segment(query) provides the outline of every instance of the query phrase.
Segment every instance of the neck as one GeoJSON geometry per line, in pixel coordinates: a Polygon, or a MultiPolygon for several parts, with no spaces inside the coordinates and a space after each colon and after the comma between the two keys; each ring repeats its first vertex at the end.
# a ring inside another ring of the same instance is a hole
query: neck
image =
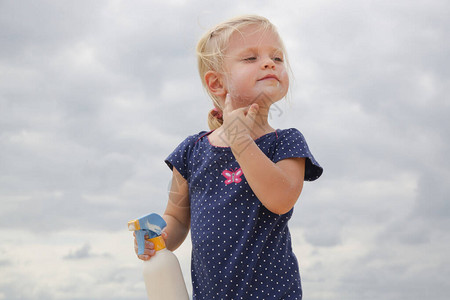
{"type": "MultiPolygon", "coordinates": [[[[249,127],[249,133],[252,139],[255,140],[260,137],[268,133],[275,131],[275,129],[269,124],[268,119],[269,114],[268,116],[269,111],[267,110],[262,110],[260,109],[255,117],[255,121],[250,129],[249,127]]],[[[222,125],[219,129],[220,131],[224,130],[223,126],[222,125]]]]}
{"type": "Polygon", "coordinates": [[[269,108],[259,106],[259,109],[255,119],[255,123],[252,129],[252,135],[254,134],[256,136],[251,136],[255,139],[256,138],[267,133],[274,131],[274,130],[271,126],[268,121],[269,115],[269,108]]]}

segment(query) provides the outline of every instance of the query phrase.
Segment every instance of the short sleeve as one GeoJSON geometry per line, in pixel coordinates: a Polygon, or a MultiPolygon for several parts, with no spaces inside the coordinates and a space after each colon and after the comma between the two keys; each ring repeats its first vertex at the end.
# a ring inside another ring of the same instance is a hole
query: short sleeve
{"type": "Polygon", "coordinates": [[[292,128],[281,131],[276,142],[276,146],[274,155],[273,160],[275,163],[281,160],[289,158],[302,157],[306,158],[305,167],[305,181],[314,181],[322,175],[323,169],[320,165],[316,160],[310,151],[306,141],[304,137],[301,132],[294,128],[292,128]]]}
{"type": "Polygon", "coordinates": [[[176,147],[174,151],[165,159],[165,162],[172,171],[174,167],[187,181],[190,176],[189,172],[189,162],[191,153],[194,146],[197,140],[199,135],[192,135],[188,137],[176,147]]]}

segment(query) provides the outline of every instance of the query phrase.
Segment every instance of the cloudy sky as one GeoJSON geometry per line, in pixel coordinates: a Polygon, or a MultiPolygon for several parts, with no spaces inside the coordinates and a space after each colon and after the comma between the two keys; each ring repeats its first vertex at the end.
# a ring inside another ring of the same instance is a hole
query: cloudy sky
{"type": "MultiPolygon", "coordinates": [[[[288,1],[137,1],[114,0],[108,1],[0,0],[0,299],[126,300],[146,298],[140,272],[141,264],[134,254],[131,235],[126,228],[127,221],[150,212],[163,213],[171,172],[162,161],[186,136],[207,129],[206,114],[212,106],[198,79],[194,49],[199,36],[212,25],[235,15],[253,13],[266,16],[277,26],[285,42],[294,76],[289,100],[279,103],[270,121],[275,128],[296,127],[303,132],[314,154],[325,170],[321,180],[306,184],[291,222],[294,249],[300,261],[305,297],[309,300],[341,299],[348,300],[448,299],[450,271],[450,198],[450,121],[450,43],[450,4],[447,0],[351,1],[312,0],[288,1]]],[[[187,240],[177,252],[188,282],[190,244],[187,240]]]]}

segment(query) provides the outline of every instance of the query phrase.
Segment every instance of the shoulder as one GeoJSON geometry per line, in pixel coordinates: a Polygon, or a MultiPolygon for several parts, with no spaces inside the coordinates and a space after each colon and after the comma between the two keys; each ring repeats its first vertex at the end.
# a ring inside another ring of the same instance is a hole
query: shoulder
{"type": "Polygon", "coordinates": [[[302,133],[296,128],[289,128],[287,129],[278,129],[276,130],[278,139],[282,141],[283,140],[296,140],[301,139],[299,140],[304,140],[304,137],[302,133]]]}
{"type": "Polygon", "coordinates": [[[189,153],[194,149],[196,144],[201,138],[207,134],[207,132],[205,131],[200,131],[200,132],[190,135],[180,142],[178,142],[177,146],[176,146],[171,155],[185,155],[189,153]]]}
{"type": "Polygon", "coordinates": [[[180,143],[176,147],[169,155],[164,161],[173,169],[173,165],[186,179],[186,171],[187,163],[195,150],[195,146],[198,140],[208,132],[202,130],[201,132],[194,134],[188,136],[180,143]]]}
{"type": "Polygon", "coordinates": [[[286,151],[284,150],[293,151],[287,149],[291,149],[296,149],[294,148],[303,149],[307,145],[306,141],[303,135],[298,129],[294,128],[290,128],[286,129],[277,129],[277,135],[275,140],[276,150],[277,151],[286,151]]]}
{"type": "Polygon", "coordinates": [[[183,140],[181,144],[188,145],[193,145],[195,144],[201,139],[209,133],[210,132],[204,131],[200,131],[200,132],[190,135],[186,138],[183,140]]]}

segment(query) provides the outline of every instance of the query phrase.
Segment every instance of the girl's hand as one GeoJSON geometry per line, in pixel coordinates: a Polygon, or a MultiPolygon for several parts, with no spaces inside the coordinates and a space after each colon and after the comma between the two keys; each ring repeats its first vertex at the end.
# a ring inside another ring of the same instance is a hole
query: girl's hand
{"type": "Polygon", "coordinates": [[[259,108],[258,104],[251,104],[250,106],[242,107],[234,109],[232,100],[230,94],[227,94],[225,100],[223,112],[223,121],[224,119],[223,127],[230,146],[242,143],[248,141],[249,138],[252,139],[252,134],[254,129],[257,125],[257,121],[256,118],[259,108]]]}
{"type": "MultiPolygon", "coordinates": [[[[133,231],[134,241],[134,246],[136,254],[137,255],[139,259],[146,261],[150,259],[151,257],[155,255],[156,251],[154,249],[154,244],[151,242],[146,240],[145,243],[144,254],[140,255],[138,255],[138,247],[135,233],[133,231]]],[[[165,231],[162,231],[161,235],[165,241],[166,240],[167,240],[168,235],[167,234],[165,231]]]]}

